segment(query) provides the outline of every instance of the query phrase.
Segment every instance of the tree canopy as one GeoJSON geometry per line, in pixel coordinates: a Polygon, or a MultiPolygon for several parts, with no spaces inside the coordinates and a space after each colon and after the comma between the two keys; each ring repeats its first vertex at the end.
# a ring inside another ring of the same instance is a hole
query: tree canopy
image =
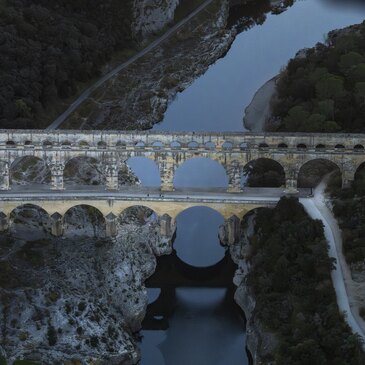
{"type": "Polygon", "coordinates": [[[134,45],[131,34],[132,9],[130,1],[106,0],[101,2],[97,0],[77,0],[73,1],[61,0],[2,0],[0,7],[0,128],[26,128],[41,127],[40,120],[57,103],[72,96],[77,92],[79,83],[86,82],[99,75],[101,66],[117,51],[134,45]]]}

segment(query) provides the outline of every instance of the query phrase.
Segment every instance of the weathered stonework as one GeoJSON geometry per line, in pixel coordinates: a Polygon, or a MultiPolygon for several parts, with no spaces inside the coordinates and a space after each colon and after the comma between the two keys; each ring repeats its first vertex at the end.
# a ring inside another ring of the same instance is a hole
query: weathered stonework
{"type": "Polygon", "coordinates": [[[176,169],[187,160],[198,157],[205,157],[219,162],[225,169],[229,178],[228,192],[240,192],[242,171],[247,163],[260,158],[273,159],[282,165],[286,176],[286,188],[292,192],[296,190],[299,171],[304,164],[312,160],[321,159],[332,161],[338,166],[342,174],[344,187],[353,179],[357,169],[365,160],[365,134],[318,134],[296,133],[181,133],[148,132],[65,131],[8,130],[0,132],[0,190],[10,189],[9,172],[17,158],[25,156],[33,156],[44,160],[51,170],[52,176],[52,189],[63,190],[63,168],[70,159],[80,156],[96,157],[105,167],[107,179],[106,188],[112,190],[118,189],[118,172],[124,162],[134,156],[143,156],[152,160],[158,165],[161,177],[161,191],[170,191],[174,189],[173,180],[176,169]]]}
{"type": "MultiPolygon", "coordinates": [[[[262,158],[275,160],[282,166],[286,177],[286,192],[296,193],[298,175],[302,166],[311,160],[322,159],[330,161],[337,165],[342,174],[343,186],[348,185],[354,178],[356,171],[365,160],[365,134],[315,134],[293,133],[179,133],[82,131],[45,131],[11,130],[0,132],[0,189],[7,191],[10,187],[9,177],[12,166],[20,157],[33,156],[42,159],[50,168],[52,177],[50,188],[61,191],[64,189],[63,179],[64,167],[70,159],[81,156],[94,157],[104,167],[106,178],[106,190],[118,190],[118,173],[128,159],[134,156],[143,156],[152,160],[159,166],[162,191],[171,191],[175,188],[173,182],[176,169],[187,160],[198,157],[205,157],[218,162],[225,168],[228,178],[228,192],[241,192],[241,178],[244,167],[252,161],[262,158]]],[[[180,212],[190,207],[204,204],[220,212],[226,220],[228,245],[234,243],[237,237],[236,220],[230,217],[236,216],[238,220],[249,211],[258,207],[269,205],[273,202],[255,201],[251,202],[215,200],[211,201],[205,199],[195,200],[163,199],[139,199],[139,201],[117,197],[99,198],[65,198],[61,193],[58,199],[39,196],[32,198],[7,199],[5,195],[0,198],[0,210],[7,218],[15,208],[24,204],[40,205],[51,216],[52,233],[57,236],[63,233],[63,215],[74,206],[83,204],[93,206],[105,216],[108,236],[114,236],[116,232],[116,219],[128,206],[143,205],[152,209],[161,217],[162,235],[169,236],[173,230],[176,217],[180,212]]],[[[4,230],[9,224],[3,216],[1,226],[4,230]]]]}

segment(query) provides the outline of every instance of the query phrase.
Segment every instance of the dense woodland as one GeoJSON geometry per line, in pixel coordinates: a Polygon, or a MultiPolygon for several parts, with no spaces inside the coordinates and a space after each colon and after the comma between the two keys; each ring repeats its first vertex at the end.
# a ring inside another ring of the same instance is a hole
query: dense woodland
{"type": "MultiPolygon", "coordinates": [[[[360,132],[365,133],[365,21],[364,23],[330,33],[327,45],[319,44],[314,48],[307,50],[305,55],[291,60],[285,70],[281,73],[277,88],[278,98],[273,105],[274,118],[278,121],[277,129],[286,131],[323,132],[360,132]]],[[[355,180],[351,188],[344,190],[336,188],[333,183],[330,189],[334,199],[334,212],[339,220],[343,235],[343,249],[348,263],[363,263],[365,259],[365,165],[355,175],[355,180]]],[[[311,170],[317,167],[311,165],[311,170]]]]}
{"type": "Polygon", "coordinates": [[[287,67],[280,75],[277,88],[278,98],[273,104],[273,120],[279,124],[273,128],[282,131],[325,132],[336,132],[340,131],[355,132],[365,132],[365,22],[344,30],[330,33],[326,44],[319,43],[313,48],[306,50],[305,55],[302,54],[289,62],[287,67]]]}
{"type": "Polygon", "coordinates": [[[55,104],[76,94],[79,83],[84,83],[99,75],[101,67],[115,51],[133,47],[131,32],[132,10],[130,0],[73,0],[0,0],[0,128],[38,128],[46,113],[51,115],[55,104]]]}
{"type": "Polygon", "coordinates": [[[279,344],[274,355],[276,365],[360,365],[365,363],[365,356],[361,349],[361,343],[358,337],[352,333],[338,309],[335,294],[330,275],[334,262],[328,257],[328,248],[323,231],[322,223],[309,217],[300,203],[295,198],[282,198],[275,209],[260,209],[257,214],[254,234],[251,239],[252,252],[249,259],[252,265],[248,278],[248,283],[254,292],[257,303],[255,311],[264,324],[271,330],[278,334],[279,344]]]}
{"type": "Polygon", "coordinates": [[[365,166],[359,170],[351,188],[344,190],[338,189],[332,190],[334,207],[334,212],[339,221],[341,229],[343,233],[343,249],[346,259],[349,264],[361,263],[365,263],[365,166]]]}

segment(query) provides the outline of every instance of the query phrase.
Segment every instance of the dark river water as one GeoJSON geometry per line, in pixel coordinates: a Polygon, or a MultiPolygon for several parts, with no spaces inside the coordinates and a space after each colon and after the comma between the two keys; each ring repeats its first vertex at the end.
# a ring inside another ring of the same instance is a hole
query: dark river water
{"type": "MultiPolygon", "coordinates": [[[[318,41],[323,42],[328,31],[364,21],[365,7],[361,1],[302,0],[297,2],[286,11],[279,15],[268,14],[265,22],[239,34],[226,56],[215,63],[187,89],[178,95],[168,108],[163,122],[155,126],[154,130],[181,131],[243,131],[243,120],[244,110],[259,87],[277,73],[299,49],[314,46],[318,41]]],[[[141,345],[142,365],[245,365],[249,363],[245,348],[245,338],[244,325],[240,311],[233,301],[232,290],[225,287],[217,288],[200,285],[196,287],[169,287],[168,293],[173,299],[160,300],[161,304],[168,302],[172,305],[167,315],[156,316],[155,320],[164,322],[162,328],[146,329],[142,331],[143,339],[141,345]]],[[[176,238],[174,242],[177,257],[187,264],[197,267],[213,266],[224,257],[225,251],[220,245],[217,237],[219,225],[223,222],[223,218],[217,213],[206,208],[198,207],[186,211],[178,216],[176,238]]],[[[209,160],[197,159],[187,162],[177,170],[175,181],[176,187],[227,187],[227,178],[222,167],[209,160]]],[[[159,174],[152,162],[133,159],[129,164],[137,173],[145,185],[155,186],[159,185],[159,174]]],[[[148,289],[151,303],[164,296],[165,285],[161,285],[161,289],[148,289]]],[[[157,312],[161,309],[160,304],[156,304],[157,312]]]]}

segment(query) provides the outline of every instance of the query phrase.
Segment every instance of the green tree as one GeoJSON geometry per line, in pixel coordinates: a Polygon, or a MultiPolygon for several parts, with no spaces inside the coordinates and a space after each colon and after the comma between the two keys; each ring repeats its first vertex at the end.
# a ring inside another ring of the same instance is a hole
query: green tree
{"type": "Polygon", "coordinates": [[[344,82],[342,77],[338,76],[329,73],[322,76],[315,86],[316,90],[317,97],[322,100],[325,100],[339,97],[343,95],[344,91],[344,82]]]}

